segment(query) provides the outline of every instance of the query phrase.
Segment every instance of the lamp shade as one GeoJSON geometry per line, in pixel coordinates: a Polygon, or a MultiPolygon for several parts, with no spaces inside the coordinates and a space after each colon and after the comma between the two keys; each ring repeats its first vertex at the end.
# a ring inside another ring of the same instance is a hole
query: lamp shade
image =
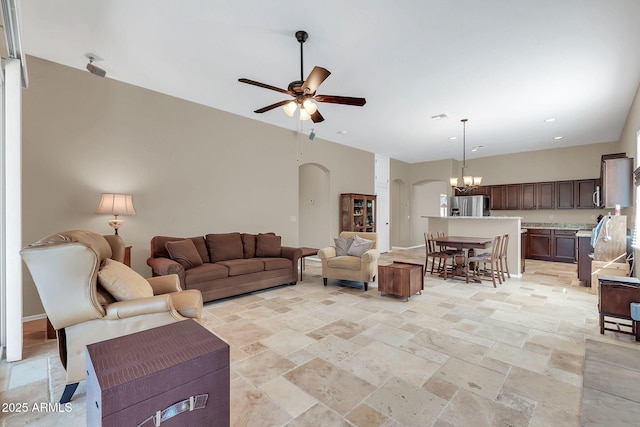
{"type": "Polygon", "coordinates": [[[297,103],[294,101],[290,101],[290,102],[284,105],[283,108],[284,112],[290,117],[292,117],[295,112],[297,108],[297,103]]]}
{"type": "Polygon", "coordinates": [[[131,195],[127,195],[108,193],[102,193],[100,202],[96,211],[96,214],[128,215],[134,215],[136,214],[131,195]]]}

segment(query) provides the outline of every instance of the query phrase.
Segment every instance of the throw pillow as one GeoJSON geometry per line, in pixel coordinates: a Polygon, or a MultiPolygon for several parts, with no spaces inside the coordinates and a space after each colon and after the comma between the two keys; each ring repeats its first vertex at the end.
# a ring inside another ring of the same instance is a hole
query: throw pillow
{"type": "Polygon", "coordinates": [[[348,251],[353,242],[354,238],[334,238],[334,240],[336,251],[336,256],[346,256],[348,255],[348,251]]]}
{"type": "Polygon", "coordinates": [[[145,279],[132,269],[121,263],[110,259],[105,259],[105,265],[98,271],[98,283],[103,287],[118,301],[123,301],[141,298],[153,297],[153,290],[150,284],[145,279]]]}
{"type": "Polygon", "coordinates": [[[208,246],[211,258],[211,262],[216,262],[237,259],[243,259],[244,253],[241,235],[238,231],[234,233],[206,234],[206,238],[207,246],[208,246]]]}
{"type": "Polygon", "coordinates": [[[186,270],[203,264],[202,259],[192,239],[184,239],[186,240],[169,241],[164,244],[171,259],[182,265],[186,270]]]}
{"type": "Polygon", "coordinates": [[[281,257],[281,236],[278,236],[270,234],[258,234],[256,241],[256,257],[281,257]]]}
{"type": "Polygon", "coordinates": [[[373,246],[374,242],[370,240],[363,239],[356,235],[353,242],[349,248],[347,253],[351,256],[362,257],[363,254],[373,246]]]}
{"type": "Polygon", "coordinates": [[[241,238],[243,246],[243,252],[244,258],[251,258],[255,257],[256,243],[256,235],[245,233],[241,234],[241,238]]]}

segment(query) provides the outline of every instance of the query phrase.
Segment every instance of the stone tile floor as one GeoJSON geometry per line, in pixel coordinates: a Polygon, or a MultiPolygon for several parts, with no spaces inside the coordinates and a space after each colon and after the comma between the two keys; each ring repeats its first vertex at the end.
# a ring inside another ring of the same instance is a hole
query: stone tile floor
{"type": "MultiPolygon", "coordinates": [[[[511,278],[495,290],[490,282],[469,284],[457,279],[444,280],[427,274],[423,293],[408,300],[378,293],[375,283],[366,291],[333,281],[323,287],[319,263],[307,259],[303,283],[206,304],[202,324],[231,345],[231,418],[233,426],[580,426],[585,339],[620,345],[637,352],[640,348],[629,335],[610,333],[599,335],[597,297],[578,285],[575,265],[527,260],[527,270],[522,278],[511,278]]],[[[57,402],[64,385],[64,373],[57,356],[56,341],[45,339],[43,321],[26,325],[24,360],[14,363],[0,362],[0,403],[26,403],[27,413],[0,412],[1,426],[85,426],[85,389],[82,381],[68,410],[34,412],[33,403],[57,402]]],[[[396,260],[424,262],[422,249],[382,254],[381,264],[396,260]]],[[[623,417],[606,421],[609,426],[621,425],[623,417]]]]}

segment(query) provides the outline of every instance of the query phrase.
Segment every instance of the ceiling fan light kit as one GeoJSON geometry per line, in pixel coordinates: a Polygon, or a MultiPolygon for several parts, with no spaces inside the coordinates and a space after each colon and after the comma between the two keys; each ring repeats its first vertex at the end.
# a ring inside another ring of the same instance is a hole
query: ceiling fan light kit
{"type": "Polygon", "coordinates": [[[296,111],[299,111],[299,120],[311,120],[315,123],[321,122],[325,119],[318,110],[317,102],[321,102],[357,106],[363,106],[366,102],[366,98],[348,97],[329,95],[316,95],[316,90],[331,73],[326,68],[315,66],[305,81],[303,78],[304,74],[303,63],[303,44],[308,38],[308,32],[300,30],[295,33],[296,40],[300,43],[300,79],[289,83],[287,90],[266,84],[240,77],[239,82],[253,85],[293,96],[294,100],[284,100],[259,109],[254,111],[256,113],[263,113],[278,107],[282,106],[284,111],[289,117],[293,117],[296,111]]]}

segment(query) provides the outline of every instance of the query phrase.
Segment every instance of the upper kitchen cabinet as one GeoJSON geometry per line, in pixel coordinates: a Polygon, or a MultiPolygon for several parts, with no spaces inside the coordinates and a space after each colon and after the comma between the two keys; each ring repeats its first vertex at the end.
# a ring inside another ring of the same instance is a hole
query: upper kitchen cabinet
{"type": "Polygon", "coordinates": [[[534,183],[525,183],[521,185],[521,191],[522,195],[521,200],[521,208],[526,210],[529,209],[537,209],[537,200],[536,195],[537,185],[534,183]]]}
{"type": "Polygon", "coordinates": [[[598,179],[586,179],[582,180],[575,180],[575,208],[580,209],[594,209],[598,207],[595,200],[596,187],[599,187],[600,184],[598,179]]]}
{"type": "Polygon", "coordinates": [[[504,210],[506,202],[506,186],[502,185],[495,185],[490,187],[490,210],[504,210]]]}
{"type": "Polygon", "coordinates": [[[613,208],[617,205],[624,207],[628,207],[633,206],[633,185],[632,181],[633,173],[633,158],[623,157],[613,157],[615,156],[624,155],[624,153],[608,155],[602,156],[601,169],[601,206],[605,208],[613,208]]]}
{"type": "Polygon", "coordinates": [[[467,195],[485,195],[489,196],[491,195],[490,186],[478,186],[470,191],[467,195]]]}
{"type": "Polygon", "coordinates": [[[557,197],[556,198],[556,209],[573,209],[575,206],[575,181],[571,180],[569,181],[558,181],[556,184],[557,197]]]}
{"type": "Polygon", "coordinates": [[[556,182],[541,182],[536,184],[537,186],[537,209],[555,209],[555,194],[556,182]]]}
{"type": "Polygon", "coordinates": [[[521,184],[510,184],[505,186],[505,201],[504,208],[508,210],[517,210],[521,209],[521,203],[522,193],[521,184]]]}

